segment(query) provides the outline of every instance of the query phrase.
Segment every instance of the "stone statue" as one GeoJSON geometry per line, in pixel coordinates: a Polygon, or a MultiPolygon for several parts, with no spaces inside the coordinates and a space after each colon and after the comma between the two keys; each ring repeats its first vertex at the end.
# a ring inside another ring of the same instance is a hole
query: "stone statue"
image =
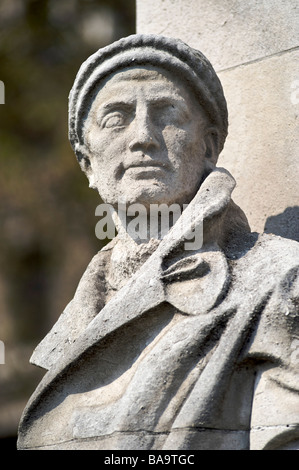
{"type": "Polygon", "coordinates": [[[298,277],[299,247],[297,242],[271,235],[251,233],[244,212],[230,199],[236,182],[225,169],[215,167],[227,135],[227,108],[221,85],[209,61],[201,54],[179,40],[152,35],[134,35],[116,42],[95,53],[81,66],[70,94],[69,107],[70,140],[81,167],[87,176],[91,187],[97,189],[103,201],[112,207],[118,235],[93,258],[81,280],[74,297],[49,333],[34,352],[30,362],[48,370],[31,398],[21,419],[18,444],[19,449],[122,449],[194,450],[299,449],[299,382],[298,277]],[[157,235],[152,237],[150,231],[150,208],[163,203],[165,208],[173,204],[183,209],[166,232],[162,233],[159,217],[157,235]],[[128,211],[136,203],[146,208],[146,235],[142,239],[130,235],[126,223],[133,218],[128,211]],[[189,242],[201,226],[200,244],[189,242]],[[121,201],[127,218],[117,210],[121,201]]]}

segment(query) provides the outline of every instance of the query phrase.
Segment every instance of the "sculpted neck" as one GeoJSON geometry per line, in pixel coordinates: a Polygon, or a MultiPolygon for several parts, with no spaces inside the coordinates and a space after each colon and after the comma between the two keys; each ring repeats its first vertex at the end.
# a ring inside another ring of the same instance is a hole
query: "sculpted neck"
{"type": "Polygon", "coordinates": [[[151,205],[150,210],[146,210],[144,206],[137,204],[135,204],[126,208],[120,207],[116,210],[113,209],[112,218],[118,233],[118,238],[125,239],[129,238],[138,245],[148,243],[153,240],[160,242],[173,226],[176,221],[181,217],[182,211],[179,205],[175,204],[168,206],[165,204],[155,204],[151,205]]]}
{"type": "Polygon", "coordinates": [[[118,238],[130,241],[135,245],[146,244],[154,241],[160,243],[163,239],[163,244],[175,245],[184,242],[188,249],[197,250],[208,244],[215,242],[221,246],[224,239],[228,237],[230,232],[241,229],[246,231],[250,231],[246,218],[241,210],[231,201],[231,194],[235,186],[235,181],[228,171],[221,168],[217,168],[206,177],[192,201],[182,207],[178,204],[173,204],[169,206],[165,204],[153,204],[149,211],[139,203],[128,207],[121,205],[113,212],[112,217],[118,232],[118,238]]]}

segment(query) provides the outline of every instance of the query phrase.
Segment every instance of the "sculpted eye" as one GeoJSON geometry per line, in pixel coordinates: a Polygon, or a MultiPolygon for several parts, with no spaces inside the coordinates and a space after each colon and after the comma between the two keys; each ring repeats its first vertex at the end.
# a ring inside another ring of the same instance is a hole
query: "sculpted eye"
{"type": "Polygon", "coordinates": [[[110,128],[123,126],[125,123],[125,115],[119,112],[114,112],[116,113],[109,114],[107,115],[102,119],[101,126],[105,128],[110,128]]]}
{"type": "Polygon", "coordinates": [[[186,120],[186,116],[185,107],[181,103],[177,104],[177,103],[162,102],[157,104],[155,107],[155,119],[159,122],[164,125],[176,125],[180,126],[186,120]]]}

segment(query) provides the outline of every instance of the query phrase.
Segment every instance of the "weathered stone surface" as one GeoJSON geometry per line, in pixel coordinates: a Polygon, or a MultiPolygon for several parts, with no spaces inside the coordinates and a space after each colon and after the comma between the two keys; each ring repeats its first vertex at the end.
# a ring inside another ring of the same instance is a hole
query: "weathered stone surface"
{"type": "Polygon", "coordinates": [[[297,242],[270,235],[251,232],[244,212],[230,199],[236,183],[229,172],[215,165],[226,136],[226,106],[221,86],[209,62],[201,55],[179,41],[156,36],[137,35],[123,40],[93,55],[81,68],[70,96],[70,139],[82,169],[86,172],[90,185],[97,189],[105,202],[113,207],[118,234],[112,242],[95,255],[82,278],[74,297],[50,332],[33,353],[31,362],[48,370],[28,404],[21,420],[18,445],[20,449],[122,449],[231,450],[299,448],[298,337],[298,282],[299,246],[297,242]],[[127,226],[132,220],[127,211],[139,202],[146,209],[142,224],[151,229],[150,211],[153,203],[176,204],[183,210],[167,232],[137,237],[127,226]],[[116,209],[119,199],[125,200],[128,220],[116,209]],[[192,248],[189,241],[191,233],[195,235],[192,248]]]}
{"type": "Polygon", "coordinates": [[[298,57],[299,31],[298,27],[299,1],[283,2],[276,0],[220,1],[206,0],[138,0],[137,5],[137,32],[160,34],[179,38],[203,52],[209,59],[218,73],[224,87],[229,109],[229,137],[219,161],[220,164],[229,169],[237,180],[237,186],[234,198],[246,212],[252,230],[274,233],[298,241],[299,236],[298,179],[298,142],[299,80],[298,57]]]}
{"type": "Polygon", "coordinates": [[[297,50],[227,71],[219,74],[229,106],[229,135],[218,163],[228,169],[236,177],[237,185],[234,195],[235,202],[241,205],[247,216],[252,229],[260,232],[266,230],[299,241],[299,217],[298,194],[299,167],[298,162],[298,122],[299,104],[294,103],[292,85],[299,76],[298,62],[299,58],[299,51],[297,50]]]}
{"type": "Polygon", "coordinates": [[[245,2],[241,0],[225,0],[221,1],[209,0],[155,0],[149,1],[137,0],[137,33],[160,34],[167,36],[180,38],[191,46],[202,51],[209,58],[217,72],[229,68],[269,56],[282,51],[298,47],[299,35],[298,27],[299,15],[299,5],[297,0],[289,2],[282,2],[278,0],[250,0],[245,2]]]}

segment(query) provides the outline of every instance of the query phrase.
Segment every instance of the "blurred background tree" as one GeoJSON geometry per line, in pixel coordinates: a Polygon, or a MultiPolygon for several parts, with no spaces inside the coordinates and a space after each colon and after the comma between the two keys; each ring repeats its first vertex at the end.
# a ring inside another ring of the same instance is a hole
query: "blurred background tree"
{"type": "Polygon", "coordinates": [[[43,372],[28,363],[32,350],[51,327],[72,297],[82,274],[91,258],[104,244],[95,237],[95,208],[101,202],[96,192],[89,189],[86,177],[80,170],[69,144],[67,134],[67,115],[68,95],[80,65],[91,53],[119,38],[135,32],[135,0],[0,0],[0,79],[5,83],[5,104],[0,106],[0,165],[1,228],[0,275],[0,339],[5,343],[5,364],[0,366],[0,444],[14,448],[20,415],[43,372]]]}

